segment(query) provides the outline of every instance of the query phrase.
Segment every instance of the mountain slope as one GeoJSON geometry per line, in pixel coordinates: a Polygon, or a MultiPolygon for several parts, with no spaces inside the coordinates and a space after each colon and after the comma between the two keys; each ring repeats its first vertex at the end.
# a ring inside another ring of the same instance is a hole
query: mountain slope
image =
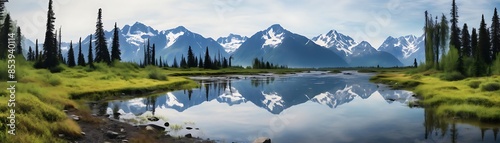
{"type": "Polygon", "coordinates": [[[217,41],[220,45],[224,47],[225,51],[228,53],[232,53],[237,49],[238,49],[241,44],[245,42],[248,38],[249,37],[239,35],[231,34],[229,36],[225,37],[221,37],[217,39],[217,41]]]}
{"type": "Polygon", "coordinates": [[[413,65],[414,61],[415,57],[416,58],[418,62],[426,60],[425,59],[425,46],[424,35],[420,36],[422,37],[417,37],[413,35],[409,35],[407,36],[403,36],[396,38],[389,36],[383,43],[378,49],[378,50],[383,51],[390,53],[400,60],[405,66],[413,65]]]}
{"type": "Polygon", "coordinates": [[[237,65],[249,66],[254,58],[261,58],[270,62],[291,67],[343,67],[348,65],[340,56],[329,50],[316,44],[307,38],[303,36],[288,31],[279,25],[275,24],[265,30],[256,33],[248,39],[233,53],[234,57],[234,64],[237,65]]]}
{"type": "Polygon", "coordinates": [[[361,43],[357,43],[355,40],[350,37],[338,32],[334,30],[330,30],[327,34],[322,34],[316,37],[313,37],[312,40],[319,45],[327,48],[342,56],[342,58],[346,60],[349,66],[356,66],[354,67],[363,66],[380,66],[385,67],[402,66],[403,64],[395,57],[389,53],[382,51],[378,51],[374,48],[366,41],[362,41],[361,43]]]}

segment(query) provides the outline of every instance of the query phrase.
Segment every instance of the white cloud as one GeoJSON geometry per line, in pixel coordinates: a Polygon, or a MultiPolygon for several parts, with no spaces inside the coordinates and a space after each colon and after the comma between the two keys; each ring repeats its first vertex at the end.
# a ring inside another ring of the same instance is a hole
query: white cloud
{"type": "MultiPolygon", "coordinates": [[[[98,7],[103,9],[103,15],[104,27],[109,30],[116,21],[119,27],[139,21],[159,30],[165,30],[182,25],[193,31],[214,39],[232,33],[250,36],[256,32],[265,29],[269,26],[276,23],[281,24],[287,29],[310,38],[334,29],[351,36],[357,41],[366,40],[376,47],[380,45],[387,36],[400,36],[412,34],[420,36],[422,32],[424,11],[427,10],[434,15],[449,14],[451,6],[451,1],[423,0],[419,1],[405,0],[386,0],[382,1],[362,0],[344,0],[334,1],[312,0],[285,0],[279,1],[249,0],[147,0],[54,0],[54,7],[56,18],[56,27],[63,26],[63,41],[76,40],[81,36],[94,33],[98,7]]],[[[48,0],[17,0],[7,3],[7,8],[22,27],[25,35],[31,39],[43,39],[45,28],[47,4],[48,0]]],[[[490,0],[477,0],[475,1],[458,1],[459,8],[460,22],[466,22],[472,27],[478,27],[480,20],[480,15],[484,13],[487,21],[491,21],[494,7],[500,6],[500,2],[494,2],[490,0]]]]}

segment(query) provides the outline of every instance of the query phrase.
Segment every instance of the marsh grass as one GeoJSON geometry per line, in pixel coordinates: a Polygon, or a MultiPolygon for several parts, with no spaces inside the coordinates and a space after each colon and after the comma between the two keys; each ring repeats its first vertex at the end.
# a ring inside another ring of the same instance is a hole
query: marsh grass
{"type": "Polygon", "coordinates": [[[392,73],[385,73],[377,75],[371,78],[371,81],[381,83],[387,84],[393,87],[410,90],[423,99],[421,102],[425,107],[437,109],[437,114],[441,116],[456,116],[467,119],[477,119],[483,121],[500,121],[500,95],[500,85],[498,82],[500,78],[499,76],[482,77],[474,78],[468,78],[461,80],[456,80],[449,81],[441,79],[444,74],[434,71],[427,71],[409,75],[400,72],[392,73]],[[421,84],[401,84],[406,82],[417,82],[421,84]],[[414,78],[415,76],[419,76],[419,78],[414,78]]]}

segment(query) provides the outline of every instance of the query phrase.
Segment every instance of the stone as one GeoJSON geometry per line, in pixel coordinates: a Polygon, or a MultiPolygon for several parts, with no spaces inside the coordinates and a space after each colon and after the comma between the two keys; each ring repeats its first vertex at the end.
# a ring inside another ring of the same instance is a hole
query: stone
{"type": "Polygon", "coordinates": [[[129,141],[125,139],[121,141],[123,142],[121,143],[128,143],[129,141]]]}
{"type": "Polygon", "coordinates": [[[187,134],[183,137],[189,138],[192,138],[192,136],[189,132],[189,134],[187,134]]]}
{"type": "Polygon", "coordinates": [[[80,117],[76,115],[71,115],[71,118],[76,121],[79,121],[80,119],[80,117]]]}
{"type": "Polygon", "coordinates": [[[125,131],[122,127],[120,130],[120,132],[125,133],[125,131]]]}
{"type": "Polygon", "coordinates": [[[151,131],[155,129],[154,128],[150,126],[146,126],[145,128],[147,131],[151,131]]]}
{"type": "Polygon", "coordinates": [[[147,119],[150,121],[158,121],[160,119],[156,117],[148,117],[147,119]]]}
{"type": "Polygon", "coordinates": [[[255,143],[271,143],[271,139],[266,137],[260,137],[256,139],[252,142],[255,143]]]}
{"type": "Polygon", "coordinates": [[[164,131],[165,129],[166,128],[155,124],[150,124],[146,126],[150,126],[150,127],[160,131],[164,131]]]}
{"type": "Polygon", "coordinates": [[[59,134],[58,136],[62,138],[63,136],[64,138],[64,134],[59,134]]]}
{"type": "Polygon", "coordinates": [[[194,129],[191,127],[186,127],[187,131],[188,130],[194,129]]]}
{"type": "Polygon", "coordinates": [[[113,131],[109,131],[109,129],[106,133],[106,136],[111,139],[114,139],[118,137],[119,135],[119,133],[113,131]]]}
{"type": "Polygon", "coordinates": [[[127,137],[124,135],[118,135],[117,139],[125,139],[127,137]]]}
{"type": "Polygon", "coordinates": [[[165,122],[164,125],[165,127],[169,127],[169,122],[165,122]]]}
{"type": "Polygon", "coordinates": [[[67,113],[69,111],[67,110],[63,110],[63,112],[67,113]]]}
{"type": "Polygon", "coordinates": [[[81,135],[84,136],[87,134],[85,132],[81,132],[81,135]]]}

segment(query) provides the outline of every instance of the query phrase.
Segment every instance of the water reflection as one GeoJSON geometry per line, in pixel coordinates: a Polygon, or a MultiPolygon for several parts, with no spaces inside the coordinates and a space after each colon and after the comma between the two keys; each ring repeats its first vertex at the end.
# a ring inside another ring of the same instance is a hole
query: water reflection
{"type": "Polygon", "coordinates": [[[445,119],[435,116],[435,109],[409,108],[406,104],[415,100],[411,92],[399,90],[390,90],[382,86],[371,83],[368,80],[371,75],[358,73],[352,75],[313,73],[282,76],[243,76],[217,79],[219,80],[207,79],[199,81],[200,87],[196,89],[171,92],[161,95],[122,101],[113,101],[108,104],[99,106],[107,107],[104,112],[118,116],[123,120],[145,115],[166,116],[169,122],[178,122],[193,121],[201,128],[202,132],[193,136],[218,139],[228,142],[247,142],[258,136],[267,136],[272,138],[273,142],[397,142],[475,142],[479,141],[488,142],[495,142],[498,134],[498,128],[490,125],[470,125],[451,119],[445,119]],[[283,121],[283,127],[275,130],[276,120],[283,121]]]}

